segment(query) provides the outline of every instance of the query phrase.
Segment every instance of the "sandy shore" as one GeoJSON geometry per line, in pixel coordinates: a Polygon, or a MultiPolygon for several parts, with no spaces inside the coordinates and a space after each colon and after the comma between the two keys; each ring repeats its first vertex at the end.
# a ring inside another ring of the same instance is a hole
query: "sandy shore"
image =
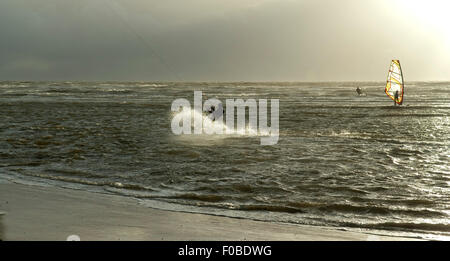
{"type": "Polygon", "coordinates": [[[177,212],[154,209],[141,206],[137,200],[119,196],[59,188],[34,186],[7,183],[0,185],[0,211],[6,212],[0,225],[0,234],[3,227],[2,240],[66,240],[69,235],[77,235],[83,240],[235,240],[309,240],[411,240],[411,238],[381,236],[363,232],[343,231],[331,228],[299,225],[264,222],[199,214],[177,212]]]}

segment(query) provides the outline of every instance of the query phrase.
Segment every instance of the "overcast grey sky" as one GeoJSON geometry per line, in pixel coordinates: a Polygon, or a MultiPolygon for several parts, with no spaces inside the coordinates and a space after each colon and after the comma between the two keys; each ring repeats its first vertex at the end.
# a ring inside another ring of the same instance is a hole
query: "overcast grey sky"
{"type": "Polygon", "coordinates": [[[193,81],[354,81],[362,80],[385,81],[390,59],[400,59],[406,80],[450,80],[450,19],[447,14],[450,4],[444,0],[416,1],[394,0],[117,0],[0,0],[0,80],[60,80],[193,81]]]}

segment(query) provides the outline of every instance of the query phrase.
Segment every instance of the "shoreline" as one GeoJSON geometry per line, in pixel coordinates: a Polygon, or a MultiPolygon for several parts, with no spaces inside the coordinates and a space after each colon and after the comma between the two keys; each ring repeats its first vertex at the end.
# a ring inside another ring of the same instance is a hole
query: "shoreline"
{"type": "Polygon", "coordinates": [[[85,241],[117,241],[121,240],[130,241],[140,240],[157,241],[246,241],[368,241],[386,241],[421,240],[417,238],[373,234],[369,231],[365,232],[349,231],[347,229],[269,222],[204,214],[190,213],[156,209],[140,205],[137,199],[115,195],[76,190],[65,188],[35,186],[12,183],[0,183],[0,210],[6,212],[0,225],[3,229],[2,239],[6,241],[24,240],[29,241],[65,241],[70,235],[76,235],[85,241]]]}

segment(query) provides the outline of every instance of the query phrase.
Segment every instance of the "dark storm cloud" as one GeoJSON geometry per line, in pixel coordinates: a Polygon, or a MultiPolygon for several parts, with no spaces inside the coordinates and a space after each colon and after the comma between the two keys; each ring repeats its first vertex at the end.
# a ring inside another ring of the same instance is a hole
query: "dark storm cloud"
{"type": "Polygon", "coordinates": [[[443,71],[435,71],[427,65],[448,66],[448,53],[442,53],[443,41],[431,33],[423,30],[412,21],[402,20],[386,4],[379,1],[314,1],[254,0],[232,1],[194,0],[190,1],[96,0],[41,0],[37,1],[21,0],[2,0],[0,4],[0,80],[143,80],[268,81],[367,80],[384,80],[390,59],[401,58],[406,73],[413,79],[441,79],[447,77],[443,71]]]}

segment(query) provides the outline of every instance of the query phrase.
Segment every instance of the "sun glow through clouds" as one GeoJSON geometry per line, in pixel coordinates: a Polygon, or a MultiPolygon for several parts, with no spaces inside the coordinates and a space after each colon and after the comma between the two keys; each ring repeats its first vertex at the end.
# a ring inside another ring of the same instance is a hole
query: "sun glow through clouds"
{"type": "Polygon", "coordinates": [[[399,14],[406,14],[408,19],[412,18],[421,25],[439,35],[435,37],[441,38],[445,38],[447,41],[450,40],[450,17],[448,13],[450,9],[450,2],[443,0],[431,0],[427,1],[417,0],[398,0],[396,3],[400,11],[399,14]]]}

